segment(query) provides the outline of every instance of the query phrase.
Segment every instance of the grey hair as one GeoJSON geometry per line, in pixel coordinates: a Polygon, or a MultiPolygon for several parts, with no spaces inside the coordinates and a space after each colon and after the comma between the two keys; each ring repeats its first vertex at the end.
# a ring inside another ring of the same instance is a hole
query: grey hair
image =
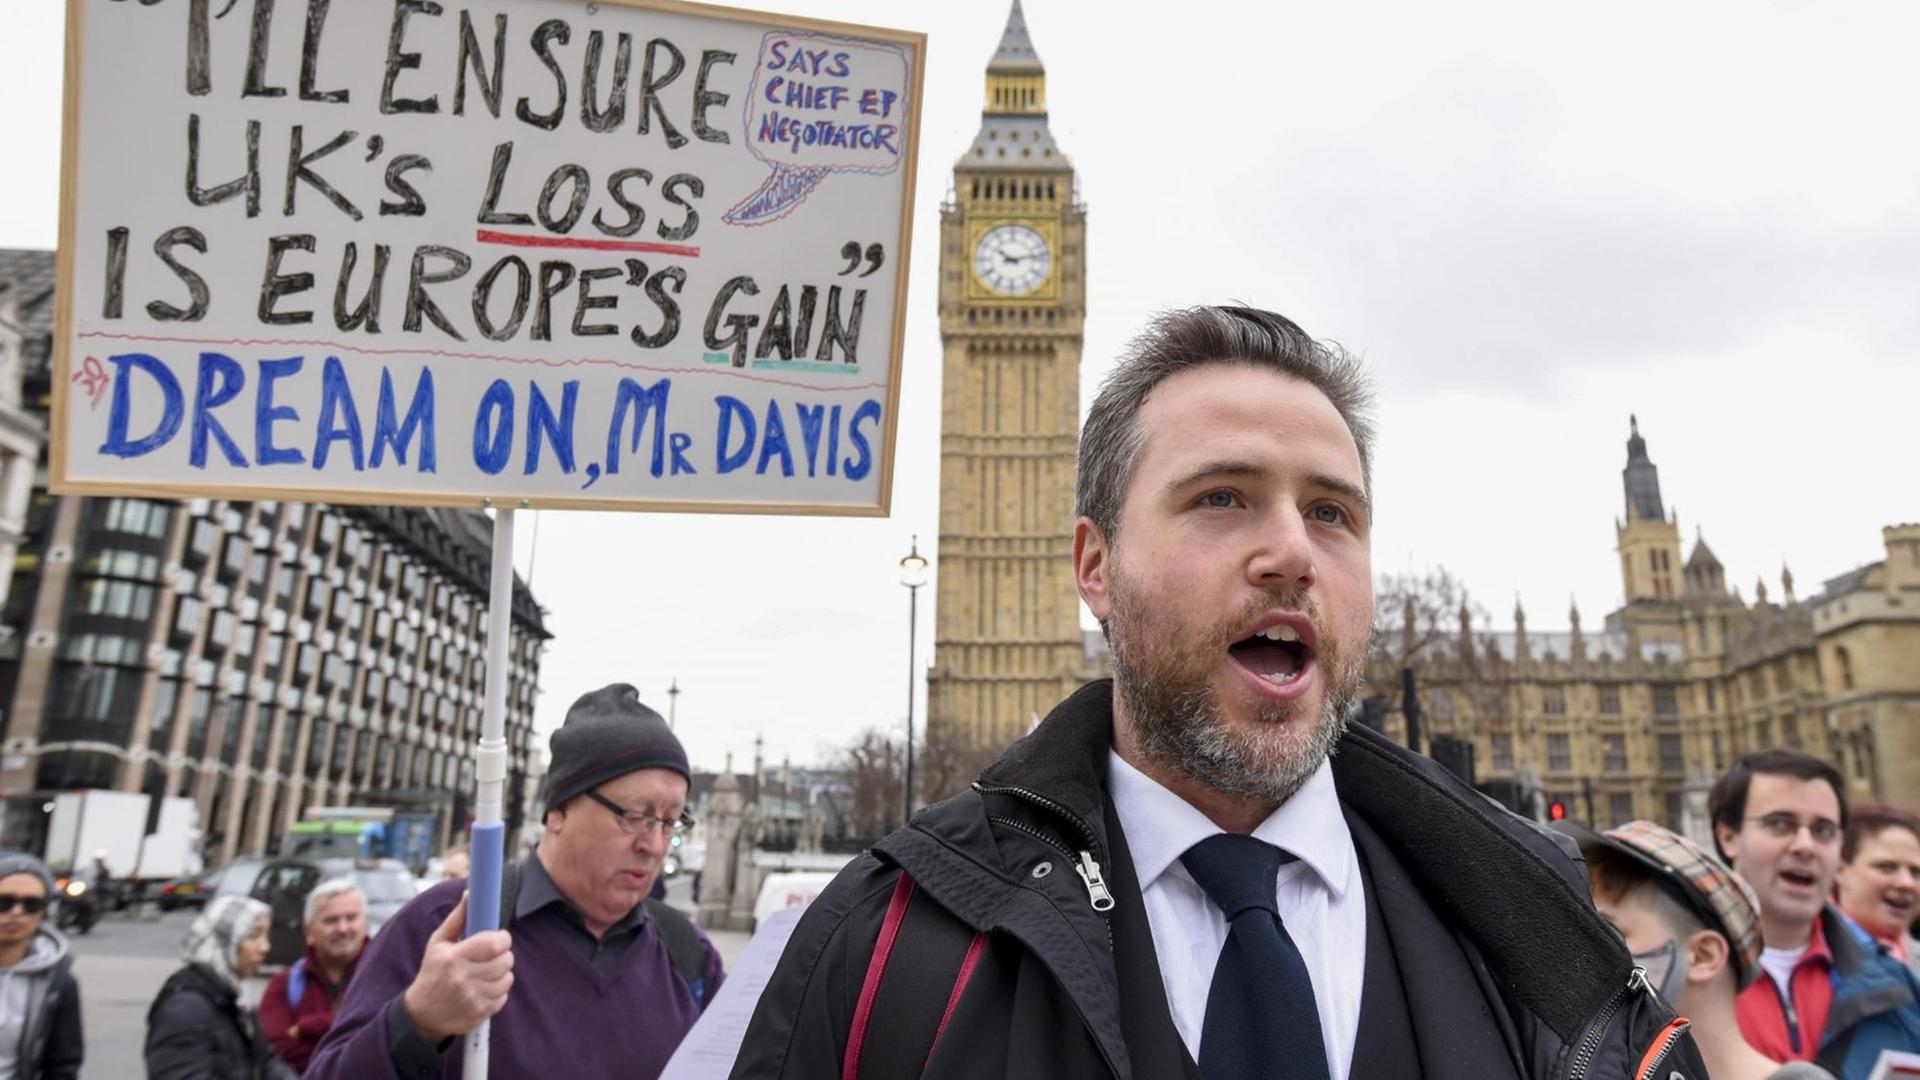
{"type": "Polygon", "coordinates": [[[311,924],[321,902],[327,899],[349,893],[361,895],[364,903],[364,895],[356,882],[350,877],[337,877],[323,881],[314,887],[306,898],[303,921],[303,926],[311,924]]]}
{"type": "Polygon", "coordinates": [[[1243,306],[1200,306],[1161,313],[1134,339],[1095,397],[1078,443],[1075,515],[1089,518],[1109,541],[1114,540],[1127,490],[1146,442],[1137,418],[1141,405],[1162,381],[1185,370],[1211,364],[1243,365],[1273,370],[1308,383],[1324,394],[1346,424],[1359,452],[1364,492],[1371,498],[1371,456],[1374,433],[1372,388],[1361,361],[1334,344],[1316,341],[1295,323],[1276,313],[1243,306]]]}

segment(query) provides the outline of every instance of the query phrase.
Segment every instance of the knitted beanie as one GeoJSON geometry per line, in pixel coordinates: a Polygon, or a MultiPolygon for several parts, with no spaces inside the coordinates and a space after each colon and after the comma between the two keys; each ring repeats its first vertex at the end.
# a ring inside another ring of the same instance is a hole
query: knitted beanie
{"type": "Polygon", "coordinates": [[[552,734],[545,809],[551,810],[603,783],[642,768],[666,768],[691,779],[689,760],[683,747],[662,716],[640,702],[637,688],[622,682],[582,695],[571,707],[561,728],[552,734]]]}
{"type": "Polygon", "coordinates": [[[28,874],[38,877],[44,885],[49,896],[54,892],[54,878],[42,861],[29,854],[22,852],[8,851],[0,853],[0,879],[18,874],[28,874]]]}

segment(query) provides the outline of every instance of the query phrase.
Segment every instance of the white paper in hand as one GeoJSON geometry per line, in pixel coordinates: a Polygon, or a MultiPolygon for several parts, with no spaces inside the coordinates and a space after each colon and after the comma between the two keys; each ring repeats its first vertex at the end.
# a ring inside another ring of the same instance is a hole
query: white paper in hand
{"type": "Polygon", "coordinates": [[[776,911],[763,920],[721,987],[662,1072],[660,1080],[724,1080],[730,1072],[759,999],[804,909],[797,907],[776,911]]]}

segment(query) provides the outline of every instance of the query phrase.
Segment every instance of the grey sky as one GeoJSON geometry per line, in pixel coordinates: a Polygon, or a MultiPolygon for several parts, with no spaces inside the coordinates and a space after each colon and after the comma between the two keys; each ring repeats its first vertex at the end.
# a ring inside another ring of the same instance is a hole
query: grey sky
{"type": "MultiPolygon", "coordinates": [[[[1920,517],[1914,434],[1920,396],[1920,146],[1911,136],[1920,9],[1908,4],[1621,4],[1577,10],[1529,3],[1094,5],[1032,0],[1026,16],[1048,76],[1053,132],[1080,171],[1089,214],[1090,295],[1083,400],[1142,317],[1161,306],[1238,299],[1277,309],[1371,359],[1382,389],[1376,568],[1449,566],[1505,624],[1519,594],[1535,627],[1560,627],[1575,596],[1590,627],[1620,598],[1613,534],[1629,412],[1636,412],[1688,541],[1700,525],[1745,595],[1790,562],[1804,595],[1825,578],[1881,556],[1880,526],[1920,517]]],[[[906,600],[893,567],[916,531],[936,561],[939,347],[933,309],[938,208],[952,164],[977,126],[984,66],[1002,29],[1003,6],[839,1],[765,4],[777,10],[925,30],[929,51],[894,516],[884,521],[544,513],[532,575],[558,637],[544,669],[543,721],[554,723],[577,694],[610,680],[632,681],[664,711],[669,678],[681,682],[681,731],[702,766],[765,735],[770,759],[807,760],[866,725],[900,725],[907,691],[906,600]]],[[[0,100],[9,103],[9,165],[0,178],[0,246],[53,246],[57,206],[61,8],[57,0],[10,3],[0,38],[0,100]]],[[[919,664],[930,661],[932,590],[922,590],[919,664]]],[[[535,528],[522,516],[523,574],[535,528]]]]}

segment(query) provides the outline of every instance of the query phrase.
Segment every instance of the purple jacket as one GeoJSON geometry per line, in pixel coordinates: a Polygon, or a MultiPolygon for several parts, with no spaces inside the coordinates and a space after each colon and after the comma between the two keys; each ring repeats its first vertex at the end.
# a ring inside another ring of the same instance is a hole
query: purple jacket
{"type": "MultiPolygon", "coordinates": [[[[554,906],[517,919],[512,926],[515,983],[505,1007],[491,1022],[490,1072],[499,1080],[548,1076],[561,1067],[569,1080],[644,1080],[657,1077],[702,1010],[687,983],[674,971],[665,945],[650,922],[611,970],[597,972],[562,936],[577,932],[554,906]]],[[[451,880],[439,883],[410,902],[381,929],[363,954],[327,1037],[316,1049],[305,1075],[310,1080],[411,1080],[395,1068],[386,1015],[416,975],[429,938],[458,901],[465,881],[451,880]]],[[[438,1078],[461,1077],[461,1040],[453,1039],[442,1055],[438,1078]]],[[[709,942],[705,993],[709,1001],[723,979],[722,961],[709,942]]]]}

